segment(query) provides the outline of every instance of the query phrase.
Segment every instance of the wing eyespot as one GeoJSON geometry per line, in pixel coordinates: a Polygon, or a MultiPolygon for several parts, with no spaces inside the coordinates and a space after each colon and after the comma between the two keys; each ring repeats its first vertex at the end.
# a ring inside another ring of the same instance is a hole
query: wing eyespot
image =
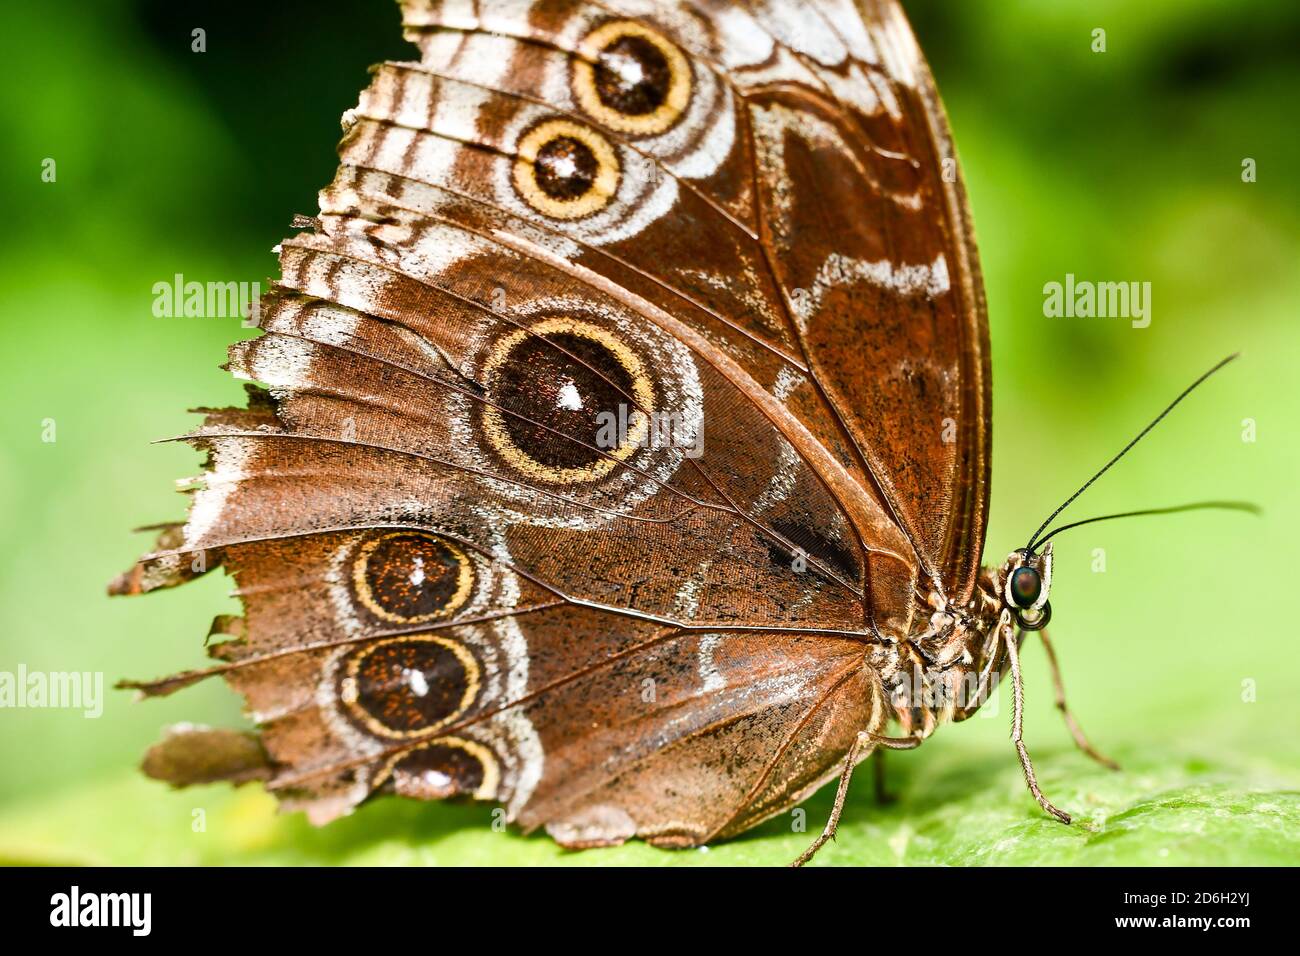
{"type": "Polygon", "coordinates": [[[391,638],[370,644],[347,655],[342,671],[338,695],[352,719],[377,736],[392,739],[406,739],[428,735],[451,723],[472,705],[481,687],[481,669],[473,654],[463,645],[447,637],[422,635],[391,638]]]}
{"type": "Polygon", "coordinates": [[[586,113],[611,130],[635,136],[658,135],[668,130],[684,115],[692,94],[692,76],[689,62],[683,53],[660,33],[638,22],[627,20],[605,22],[585,37],[574,60],[571,81],[574,97],[586,113]]]}
{"type": "Polygon", "coordinates": [[[488,445],[509,467],[531,479],[548,484],[563,485],[601,480],[644,445],[650,424],[642,410],[651,410],[655,396],[647,365],[622,337],[590,322],[564,317],[552,317],[499,338],[492,346],[482,368],[490,403],[482,409],[482,430],[488,445]]]}
{"type": "Polygon", "coordinates": [[[617,193],[621,176],[618,156],[612,144],[602,135],[589,127],[565,119],[550,119],[535,125],[519,138],[513,170],[513,183],[520,197],[534,210],[553,219],[570,220],[591,216],[605,208],[617,193]]]}
{"type": "Polygon", "coordinates": [[[496,795],[500,779],[500,764],[491,750],[479,742],[451,736],[445,736],[430,740],[392,758],[376,774],[373,785],[376,789],[391,779],[394,791],[399,795],[422,799],[441,799],[459,794],[468,794],[479,800],[491,799],[496,795]]]}
{"type": "Polygon", "coordinates": [[[365,543],[354,560],[352,580],[356,601],[381,621],[400,624],[415,624],[451,617],[468,602],[474,592],[475,574],[472,563],[460,548],[440,537],[425,532],[401,531],[382,535],[365,543]]]}

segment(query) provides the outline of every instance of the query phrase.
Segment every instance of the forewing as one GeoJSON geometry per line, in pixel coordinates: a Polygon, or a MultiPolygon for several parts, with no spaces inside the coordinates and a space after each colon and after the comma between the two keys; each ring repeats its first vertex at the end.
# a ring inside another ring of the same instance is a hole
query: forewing
{"type": "Polygon", "coordinates": [[[720,53],[745,96],[753,132],[760,227],[783,292],[791,303],[800,350],[882,499],[906,532],[925,571],[948,597],[964,603],[974,590],[983,544],[988,491],[990,387],[986,309],[970,217],[947,122],[930,74],[899,5],[891,0],[770,0],[739,5],[718,3],[720,53]]]}

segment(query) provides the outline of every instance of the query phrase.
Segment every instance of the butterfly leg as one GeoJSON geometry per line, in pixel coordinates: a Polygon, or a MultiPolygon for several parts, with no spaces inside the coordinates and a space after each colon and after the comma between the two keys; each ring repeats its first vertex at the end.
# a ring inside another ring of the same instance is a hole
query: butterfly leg
{"type": "Polygon", "coordinates": [[[1037,632],[1046,653],[1054,688],[1056,707],[1060,711],[1077,747],[1094,760],[1112,770],[1120,770],[1118,763],[1094,749],[1066,704],[1064,687],[1055,653],[1045,628],[1037,632]]]}
{"type": "Polygon", "coordinates": [[[825,843],[834,838],[842,812],[850,781],[860,753],[870,740],[872,736],[864,731],[858,733],[849,750],[844,768],[841,774],[832,811],[822,832],[806,850],[789,865],[792,867],[801,867],[809,861],[825,843]]]}
{"type": "MultiPolygon", "coordinates": [[[[825,843],[834,838],[836,832],[853,771],[863,747],[868,743],[887,749],[915,749],[924,740],[923,736],[898,738],[883,736],[863,731],[858,733],[854,743],[850,748],[840,779],[832,812],[821,834],[790,866],[800,867],[807,863],[825,843]]],[[[874,765],[879,768],[877,782],[883,788],[883,760],[874,765]]],[[[882,756],[882,751],[877,751],[876,756],[882,756]]]]}
{"type": "Polygon", "coordinates": [[[883,806],[894,802],[895,797],[887,791],[885,769],[885,749],[876,749],[870,757],[872,763],[874,787],[876,801],[883,806]]]}
{"type": "Polygon", "coordinates": [[[1022,739],[1023,723],[1023,687],[1019,656],[1016,637],[1011,636],[1006,642],[1013,681],[1013,706],[1012,739],[1017,751],[1028,787],[1042,808],[1061,822],[1067,824],[1071,823],[1071,816],[1054,806],[1044,795],[1039,787],[1033,766],[1022,739]]]}

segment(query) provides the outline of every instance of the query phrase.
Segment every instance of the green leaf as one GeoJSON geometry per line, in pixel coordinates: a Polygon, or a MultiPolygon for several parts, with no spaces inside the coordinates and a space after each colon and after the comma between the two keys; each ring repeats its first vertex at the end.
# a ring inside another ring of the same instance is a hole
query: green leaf
{"type": "MultiPolygon", "coordinates": [[[[932,743],[935,752],[889,756],[894,801],[882,807],[875,802],[868,767],[855,779],[838,837],[813,862],[824,865],[1178,865],[1293,864],[1300,856],[1300,794],[1296,774],[1277,767],[1209,760],[1153,748],[1116,754],[1126,769],[1112,773],[1069,751],[1049,752],[1038,761],[1039,779],[1054,802],[1076,815],[1076,824],[1066,827],[1046,817],[1029,796],[1010,747],[963,749],[957,730],[949,741],[932,743]]],[[[826,819],[834,787],[827,787],[804,805],[806,832],[793,832],[794,814],[786,813],[739,839],[696,850],[666,851],[636,843],[613,849],[566,852],[545,837],[494,828],[491,806],[424,804],[395,798],[379,799],[325,828],[313,828],[299,815],[278,815],[274,800],[254,785],[235,790],[221,785],[174,791],[136,775],[82,787],[57,798],[12,807],[0,817],[0,860],[12,863],[70,864],[609,865],[782,865],[804,848],[826,819]]]]}

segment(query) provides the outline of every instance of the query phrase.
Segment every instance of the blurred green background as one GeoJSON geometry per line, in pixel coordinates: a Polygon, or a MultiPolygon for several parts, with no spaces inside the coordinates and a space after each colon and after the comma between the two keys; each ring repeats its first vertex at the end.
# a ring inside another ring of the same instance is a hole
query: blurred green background
{"type": "MultiPolygon", "coordinates": [[[[917,752],[890,756],[891,786],[900,799],[885,809],[871,803],[869,773],[856,781],[840,838],[821,862],[1291,863],[1300,857],[1297,627],[1288,597],[1300,520],[1297,375],[1300,274],[1300,144],[1294,117],[1300,86],[1300,7],[1291,0],[968,0],[907,3],[946,100],[971,194],[988,291],[994,375],[994,475],[987,561],[996,562],[1185,384],[1228,351],[1244,353],[1070,511],[1072,517],[1219,497],[1257,501],[1264,514],[1203,513],[1097,525],[1066,534],[1057,542],[1053,630],[1073,705],[1089,733],[1128,768],[1112,775],[1076,755],[1055,713],[1041,649],[1027,643],[1027,736],[1049,795],[1084,821],[1069,830],[1043,818],[1025,791],[1007,736],[1008,708],[944,730],[917,752]],[[1065,277],[1153,283],[1152,325],[1135,330],[1123,319],[1045,319],[1042,286],[1065,277]],[[1257,182],[1242,182],[1244,159],[1257,162],[1257,182]],[[1096,28],[1106,30],[1106,53],[1091,51],[1096,28]],[[1257,440],[1243,441],[1243,420],[1254,420],[1257,440]]],[[[139,600],[107,600],[103,585],[150,543],[130,528],[183,516],[169,483],[199,470],[192,450],[147,442],[188,429],[187,407],[239,401],[238,385],[217,367],[230,340],[250,334],[234,319],[153,318],[151,285],[179,273],[200,281],[265,281],[292,214],[315,212],[315,191],[332,177],[339,114],[354,103],[372,61],[407,57],[395,4],[382,0],[305,4],[100,2],[57,16],[39,5],[6,5],[0,37],[4,222],[0,235],[0,437],[0,670],[103,671],[108,699],[98,720],[61,710],[0,710],[0,862],[784,862],[808,841],[784,818],[708,853],[666,853],[643,847],[564,855],[546,840],[492,832],[487,809],[382,801],[323,831],[272,814],[272,801],[251,788],[168,792],[133,771],[162,725],[181,720],[238,725],[238,700],[219,682],[144,705],[106,687],[121,676],[150,677],[203,662],[202,640],[213,614],[237,610],[223,575],[139,600]],[[207,30],[207,53],[191,53],[192,28],[207,30]],[[193,832],[193,809],[207,810],[207,832],[193,832]],[[56,160],[57,181],[42,182],[44,159],[56,160]],[[51,418],[57,441],[41,440],[51,418]]],[[[824,792],[807,804],[809,832],[819,828],[830,801],[824,792]]]]}

